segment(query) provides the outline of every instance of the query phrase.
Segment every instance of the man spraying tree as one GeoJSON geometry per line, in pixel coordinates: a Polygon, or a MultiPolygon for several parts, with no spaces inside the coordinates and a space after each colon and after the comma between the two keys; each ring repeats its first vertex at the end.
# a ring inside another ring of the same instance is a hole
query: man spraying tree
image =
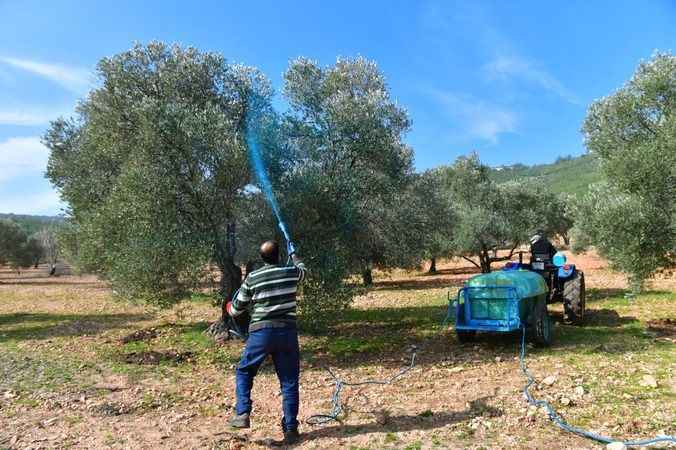
{"type": "Polygon", "coordinates": [[[298,285],[304,278],[306,271],[305,266],[296,254],[293,243],[288,242],[288,252],[294,265],[280,265],[279,254],[279,245],[273,241],[265,241],[260,248],[260,255],[265,265],[247,276],[235,298],[226,305],[228,314],[234,317],[250,310],[251,318],[247,343],[236,371],[236,393],[237,399],[235,415],[229,420],[229,425],[235,428],[248,428],[250,424],[250,416],[252,408],[251,393],[254,378],[259,368],[269,354],[272,358],[282,391],[283,401],[283,412],[282,427],[285,444],[293,444],[299,440],[297,415],[299,407],[299,374],[300,370],[299,349],[296,321],[296,297],[298,285]]]}

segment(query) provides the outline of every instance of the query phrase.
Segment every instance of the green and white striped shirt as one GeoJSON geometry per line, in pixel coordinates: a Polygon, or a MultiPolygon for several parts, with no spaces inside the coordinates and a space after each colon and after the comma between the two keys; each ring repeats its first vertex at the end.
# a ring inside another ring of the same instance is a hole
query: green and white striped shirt
{"type": "Polygon", "coordinates": [[[247,276],[240,288],[239,293],[232,303],[230,313],[234,316],[238,315],[247,310],[251,310],[251,319],[249,331],[270,327],[296,326],[296,297],[299,282],[305,277],[306,271],[304,263],[300,262],[296,265],[275,265],[267,264],[247,276]]]}

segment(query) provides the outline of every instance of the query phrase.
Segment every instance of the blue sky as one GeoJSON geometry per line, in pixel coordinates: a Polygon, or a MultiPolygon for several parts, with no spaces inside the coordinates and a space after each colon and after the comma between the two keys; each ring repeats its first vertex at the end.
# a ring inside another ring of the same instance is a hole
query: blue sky
{"type": "Polygon", "coordinates": [[[676,46],[676,2],[665,1],[572,1],[560,2],[522,1],[505,2],[397,1],[286,2],[160,1],[0,1],[0,212],[55,214],[60,208],[58,196],[42,176],[48,155],[38,140],[54,117],[71,114],[74,104],[97,82],[92,70],[99,59],[130,48],[133,41],[146,42],[157,39],[220,52],[231,61],[259,67],[279,90],[289,59],[306,55],[328,66],[339,56],[363,56],[375,60],[386,75],[393,98],[408,109],[414,127],[405,139],[415,150],[417,168],[422,169],[452,162],[457,156],[475,149],[489,165],[551,162],[558,156],[585,152],[579,130],[589,102],[613,92],[630,77],[639,61],[650,57],[654,50],[673,50],[676,46]]]}

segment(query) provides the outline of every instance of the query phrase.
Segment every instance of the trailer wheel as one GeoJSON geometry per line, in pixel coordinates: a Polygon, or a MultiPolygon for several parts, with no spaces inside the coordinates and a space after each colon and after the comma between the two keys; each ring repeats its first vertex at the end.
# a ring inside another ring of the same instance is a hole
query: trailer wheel
{"type": "Polygon", "coordinates": [[[539,298],[536,302],[534,313],[533,328],[533,336],[536,344],[540,346],[547,346],[551,345],[552,339],[552,322],[547,310],[546,300],[543,298],[539,298]]]}
{"type": "Polygon", "coordinates": [[[564,282],[563,291],[563,301],[566,318],[571,322],[575,324],[579,324],[583,321],[585,310],[586,297],[585,286],[584,273],[577,271],[573,278],[564,282]]]}
{"type": "Polygon", "coordinates": [[[456,334],[457,338],[460,343],[468,343],[473,341],[476,336],[476,331],[474,330],[456,330],[456,334]]]}

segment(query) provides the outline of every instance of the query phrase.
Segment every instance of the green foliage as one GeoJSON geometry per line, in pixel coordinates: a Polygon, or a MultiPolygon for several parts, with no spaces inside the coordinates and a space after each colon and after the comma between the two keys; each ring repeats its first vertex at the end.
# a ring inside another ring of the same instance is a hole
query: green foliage
{"type": "Polygon", "coordinates": [[[97,66],[101,85],[79,104],[77,120],[53,122],[43,140],[51,151],[47,175],[71,207],[71,225],[64,240],[82,268],[97,272],[110,279],[118,293],[159,301],[194,285],[209,262],[214,261],[222,271],[222,287],[226,293],[234,290],[237,276],[226,237],[226,225],[235,221],[236,204],[250,179],[246,147],[243,140],[244,119],[251,96],[267,100],[272,93],[267,80],[254,68],[228,64],[221,55],[154,42],[102,60],[97,66]]]}
{"type": "Polygon", "coordinates": [[[60,255],[60,244],[58,238],[59,229],[64,226],[64,222],[58,222],[46,226],[32,236],[39,242],[39,244],[42,250],[43,256],[52,269],[55,267],[60,255]]]}
{"type": "Polygon", "coordinates": [[[336,316],[351,300],[353,293],[344,281],[348,275],[368,270],[373,265],[389,266],[409,263],[408,254],[401,246],[409,241],[404,237],[400,209],[404,193],[412,180],[412,151],[402,143],[402,135],[410,128],[407,114],[391,100],[382,74],[373,62],[361,58],[340,60],[333,66],[322,68],[312,61],[305,59],[293,60],[285,76],[284,92],[292,108],[285,121],[290,153],[294,156],[293,168],[277,180],[284,213],[292,228],[292,234],[302,245],[302,253],[309,263],[311,273],[300,305],[305,323],[319,321],[336,316]]]}
{"type": "Polygon", "coordinates": [[[31,265],[37,265],[45,254],[45,250],[39,237],[39,236],[34,235],[29,237],[26,241],[23,246],[22,252],[23,254],[21,264],[18,265],[21,267],[27,267],[31,265]]]}
{"type": "Polygon", "coordinates": [[[577,213],[578,233],[582,239],[595,245],[604,256],[608,257],[613,265],[630,274],[634,291],[640,289],[642,281],[661,267],[674,265],[676,246],[676,57],[666,53],[657,53],[651,60],[640,64],[636,72],[623,88],[591,105],[583,126],[587,148],[600,158],[602,169],[608,180],[608,186],[600,186],[587,195],[577,213]]]}
{"type": "Polygon", "coordinates": [[[603,256],[609,260],[614,268],[629,274],[632,290],[636,293],[640,292],[643,281],[654,273],[655,269],[670,264],[670,257],[664,250],[665,232],[670,226],[669,216],[664,214],[661,208],[634,195],[624,193],[615,188],[605,184],[599,184],[594,187],[578,206],[579,228],[581,243],[576,249],[584,248],[585,239],[597,247],[603,256]]]}
{"type": "Polygon", "coordinates": [[[519,164],[491,169],[489,174],[491,179],[498,183],[510,181],[531,181],[540,183],[548,189],[555,193],[568,194],[578,198],[588,191],[591,184],[601,181],[603,176],[600,169],[598,158],[594,153],[580,156],[559,158],[555,163],[529,166],[519,164]]]}
{"type": "Polygon", "coordinates": [[[29,236],[34,234],[45,228],[53,227],[57,227],[65,220],[59,216],[22,215],[20,214],[4,214],[0,213],[0,219],[7,219],[14,222],[29,236]]]}
{"type": "Polygon", "coordinates": [[[33,237],[29,238],[19,225],[10,220],[4,219],[0,219],[0,264],[8,264],[13,268],[17,269],[29,267],[37,263],[42,255],[42,249],[38,240],[33,237]]]}
{"type": "Polygon", "coordinates": [[[505,257],[499,257],[493,252],[503,248],[512,249],[508,257],[537,230],[541,229],[551,234],[557,230],[565,227],[562,223],[564,205],[561,199],[537,182],[522,182],[512,181],[498,184],[490,179],[489,168],[481,163],[475,153],[467,157],[459,157],[453,166],[445,168],[446,189],[448,190],[457,217],[453,231],[453,247],[456,254],[466,257],[479,256],[479,263],[470,260],[485,273],[490,271],[492,262],[505,260],[505,257]]]}
{"type": "Polygon", "coordinates": [[[0,219],[0,264],[5,264],[15,259],[22,243],[26,242],[26,235],[17,224],[10,220],[4,219],[0,219]]]}
{"type": "Polygon", "coordinates": [[[453,233],[455,221],[455,214],[451,200],[451,196],[444,190],[444,168],[428,170],[417,176],[410,190],[409,199],[406,204],[408,210],[405,217],[407,229],[412,233],[414,241],[407,248],[417,248],[417,251],[410,252],[412,255],[428,259],[451,256],[453,252],[453,233]]]}

